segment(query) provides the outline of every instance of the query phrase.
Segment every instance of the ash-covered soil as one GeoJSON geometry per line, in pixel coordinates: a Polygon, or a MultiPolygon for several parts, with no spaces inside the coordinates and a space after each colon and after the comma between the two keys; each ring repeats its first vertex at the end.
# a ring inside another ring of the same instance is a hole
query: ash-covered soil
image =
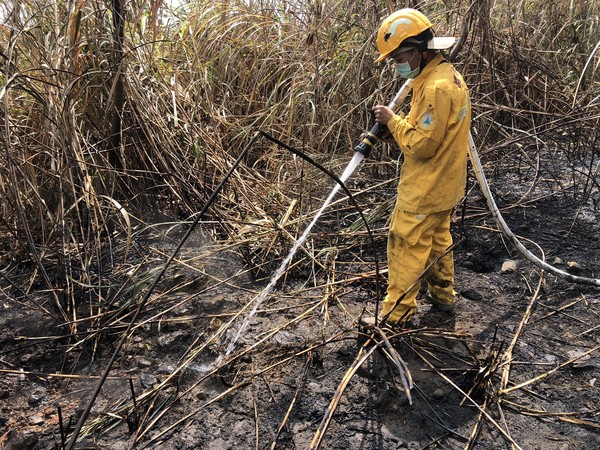
{"type": "MultiPolygon", "coordinates": [[[[466,209],[457,208],[454,230],[457,240],[465,238],[455,251],[457,287],[462,296],[454,314],[437,312],[421,302],[414,329],[398,335],[383,331],[408,367],[414,383],[409,396],[404,392],[400,374],[382,350],[376,350],[351,376],[347,375],[371,334],[357,326],[360,314],[373,315],[377,295],[372,254],[366,243],[360,252],[344,250],[343,236],[334,236],[327,251],[312,248],[323,267],[290,272],[258,308],[227,357],[222,358],[261,287],[245,275],[235,275],[245,268],[233,253],[223,253],[202,264],[205,282],[199,283],[195,272],[184,269],[168,275],[120,353],[80,434],[79,449],[304,449],[315,448],[317,432],[324,432],[320,449],[490,449],[513,448],[555,450],[599,448],[599,339],[600,287],[568,282],[552,274],[544,273],[504,242],[476,186],[468,193],[466,209]],[[214,337],[241,310],[241,315],[225,334],[214,337]],[[322,419],[334,408],[326,429],[322,419]]],[[[124,320],[90,339],[68,337],[69,329],[44,313],[44,296],[37,292],[17,301],[4,286],[0,306],[0,447],[13,450],[60,449],[86,406],[126,324],[124,320]]],[[[579,197],[567,188],[559,192],[540,182],[523,202],[518,200],[531,184],[507,172],[490,180],[508,224],[533,252],[558,268],[585,277],[600,278],[599,214],[597,189],[579,197]]],[[[382,271],[385,267],[385,223],[376,234],[382,271]]],[[[203,242],[199,239],[186,247],[183,257],[192,255],[203,242]]],[[[393,186],[385,194],[393,196],[393,186]]]]}

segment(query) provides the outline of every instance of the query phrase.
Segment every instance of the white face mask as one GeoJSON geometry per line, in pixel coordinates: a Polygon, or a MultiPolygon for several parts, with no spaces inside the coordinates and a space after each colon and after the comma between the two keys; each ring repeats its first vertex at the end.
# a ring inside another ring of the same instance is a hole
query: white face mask
{"type": "MultiPolygon", "coordinates": [[[[402,63],[396,63],[395,67],[397,72],[400,77],[406,79],[410,78],[413,79],[420,74],[420,62],[416,69],[413,70],[411,67],[410,62],[404,62],[402,63]]],[[[414,56],[414,52],[410,60],[412,60],[414,56]]]]}
{"type": "Polygon", "coordinates": [[[419,66],[413,70],[408,62],[402,63],[397,63],[395,67],[397,72],[399,76],[406,79],[410,78],[413,79],[418,76],[421,70],[419,66]]]}

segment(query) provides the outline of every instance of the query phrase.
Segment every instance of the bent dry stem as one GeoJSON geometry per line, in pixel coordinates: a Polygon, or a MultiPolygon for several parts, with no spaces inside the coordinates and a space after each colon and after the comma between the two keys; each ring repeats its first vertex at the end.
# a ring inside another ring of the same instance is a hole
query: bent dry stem
{"type": "Polygon", "coordinates": [[[242,160],[248,151],[260,136],[260,133],[256,132],[252,138],[229,169],[222,180],[217,186],[206,203],[196,217],[194,221],[178,244],[176,249],[165,263],[156,277],[150,286],[146,291],[125,331],[123,333],[95,388],[69,439],[66,444],[65,450],[71,450],[75,447],[80,432],[88,416],[119,353],[129,336],[137,319],[158,283],[175,257],[215,199],[226,182],[242,160]]]}

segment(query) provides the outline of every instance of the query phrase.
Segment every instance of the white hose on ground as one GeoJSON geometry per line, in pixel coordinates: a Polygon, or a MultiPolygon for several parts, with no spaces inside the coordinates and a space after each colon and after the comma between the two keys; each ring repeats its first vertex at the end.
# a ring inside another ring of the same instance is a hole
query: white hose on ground
{"type": "Polygon", "coordinates": [[[540,268],[544,270],[569,281],[579,283],[597,286],[600,286],[600,279],[591,278],[576,276],[555,267],[542,260],[529,251],[519,240],[509,228],[502,216],[492,196],[489,186],[485,177],[479,157],[471,133],[469,136],[469,156],[473,166],[475,174],[482,192],[487,201],[488,207],[502,232],[507,237],[523,256],[540,268]]]}

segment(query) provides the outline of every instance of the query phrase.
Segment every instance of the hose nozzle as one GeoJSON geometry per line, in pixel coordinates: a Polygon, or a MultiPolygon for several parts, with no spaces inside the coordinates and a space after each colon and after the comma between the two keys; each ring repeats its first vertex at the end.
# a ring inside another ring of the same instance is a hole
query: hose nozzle
{"type": "MultiPolygon", "coordinates": [[[[355,146],[354,151],[362,153],[366,157],[368,157],[373,147],[377,142],[377,140],[383,136],[387,130],[387,126],[376,123],[371,129],[371,130],[365,133],[360,143],[355,146]]],[[[398,92],[392,101],[388,106],[390,109],[395,110],[398,106],[400,102],[404,100],[411,86],[413,79],[407,79],[398,92]]]]}
{"type": "Polygon", "coordinates": [[[378,139],[381,138],[387,129],[386,125],[383,125],[376,123],[371,129],[370,131],[366,132],[361,141],[355,146],[354,151],[361,153],[366,157],[368,157],[373,147],[377,142],[378,139]]]}

